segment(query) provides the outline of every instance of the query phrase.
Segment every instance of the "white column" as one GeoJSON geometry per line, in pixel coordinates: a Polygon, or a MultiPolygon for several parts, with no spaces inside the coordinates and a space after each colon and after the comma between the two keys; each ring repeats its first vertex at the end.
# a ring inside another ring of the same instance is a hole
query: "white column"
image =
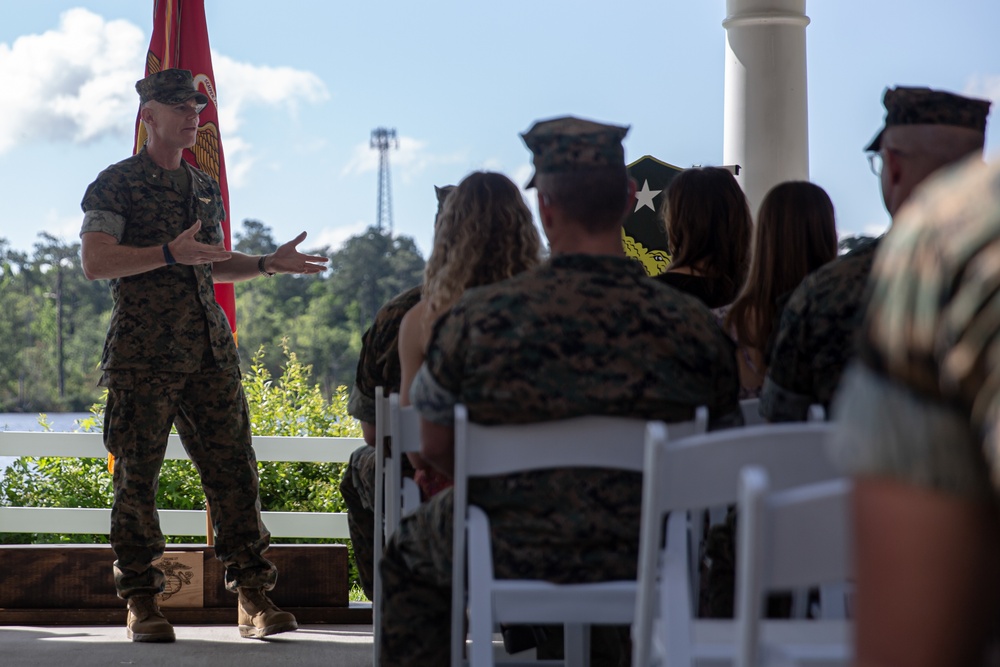
{"type": "Polygon", "coordinates": [[[748,198],[754,217],[762,199],[771,187],[786,180],[809,180],[806,44],[806,27],[810,20],[805,14],[805,0],[726,0],[727,16],[722,25],[726,31],[723,164],[740,166],[739,182],[748,198]]]}

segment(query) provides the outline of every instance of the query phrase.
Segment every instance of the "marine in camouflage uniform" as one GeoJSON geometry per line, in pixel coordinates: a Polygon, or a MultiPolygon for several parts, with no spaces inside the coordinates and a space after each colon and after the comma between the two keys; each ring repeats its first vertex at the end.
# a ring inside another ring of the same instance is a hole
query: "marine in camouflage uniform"
{"type": "Polygon", "coordinates": [[[853,474],[886,476],[917,485],[973,497],[989,497],[991,470],[994,483],[1000,483],[996,424],[1000,413],[1000,391],[995,360],[1000,348],[1000,327],[996,319],[997,253],[1000,249],[1000,165],[984,168],[981,159],[990,102],[920,88],[903,104],[887,105],[886,128],[879,132],[869,149],[878,148],[887,129],[894,124],[941,124],[970,129],[976,147],[966,165],[943,172],[909,201],[899,221],[887,235],[874,267],[866,312],[859,331],[858,358],[849,369],[835,407],[841,429],[833,454],[853,474]]]}
{"type": "MultiPolygon", "coordinates": [[[[372,325],[364,334],[355,382],[348,404],[348,413],[374,429],[375,418],[375,387],[382,386],[386,394],[399,391],[401,373],[398,352],[398,333],[401,319],[420,300],[421,286],[416,286],[387,302],[378,312],[372,325]]],[[[373,563],[375,487],[375,447],[367,444],[353,451],[340,485],[340,491],[347,507],[348,523],[361,585],[367,597],[373,600],[373,563]]],[[[408,459],[404,459],[404,468],[409,468],[409,477],[413,474],[408,459]]]]}
{"type": "MultiPolygon", "coordinates": [[[[707,405],[715,426],[741,423],[733,345],[701,302],[649,279],[641,266],[622,254],[619,228],[609,237],[618,254],[562,253],[553,242],[553,258],[539,267],[502,282],[466,291],[456,306],[435,325],[425,362],[414,381],[411,397],[424,422],[450,429],[456,402],[466,404],[472,421],[488,424],[541,422],[594,414],[677,421],[692,419],[697,405],[707,405]]],[[[636,577],[642,475],[627,472],[577,469],[534,472],[472,482],[469,499],[490,513],[493,529],[497,576],[539,578],[557,582],[583,582],[636,577]]],[[[385,665],[441,665],[448,664],[453,500],[451,489],[439,493],[403,522],[389,543],[381,567],[384,589],[382,660],[385,665]]],[[[535,155],[536,176],[612,164],[622,165],[621,188],[627,188],[621,141],[627,129],[567,118],[537,123],[523,138],[535,155]]],[[[623,195],[621,223],[628,202],[623,195]]]]}
{"type": "MultiPolygon", "coordinates": [[[[104,445],[115,458],[111,540],[117,559],[114,565],[116,590],[121,598],[148,597],[164,590],[164,573],[151,564],[165,549],[155,504],[159,475],[171,426],[175,426],[188,453],[199,472],[212,515],[217,556],[224,564],[227,589],[272,589],[276,578],[275,566],[263,557],[271,536],[261,521],[257,468],[237,352],[226,315],[215,300],[212,257],[224,258],[229,277],[241,281],[265,271],[265,260],[271,259],[273,272],[318,272],[322,267],[296,269],[308,260],[326,260],[298,254],[290,243],[263,259],[224,251],[222,222],[225,213],[218,184],[207,174],[181,160],[177,169],[164,168],[144,146],[137,154],[105,169],[87,189],[81,204],[85,214],[82,229],[84,267],[89,277],[109,277],[114,305],[102,357],[102,385],[108,388],[104,427],[104,445]],[[187,237],[198,220],[201,226],[191,239],[187,237]],[[206,253],[199,260],[180,252],[206,253]]],[[[198,91],[188,70],[164,70],[135,84],[144,105],[156,101],[163,114],[149,117],[169,127],[175,142],[209,99],[198,91]]],[[[173,641],[172,632],[159,634],[153,641],[173,641]]]]}
{"type": "MultiPolygon", "coordinates": [[[[375,467],[374,431],[376,418],[375,389],[381,385],[386,395],[400,390],[401,370],[398,352],[398,336],[401,321],[407,312],[421,300],[421,286],[416,286],[396,296],[381,307],[369,329],[365,331],[354,384],[348,401],[348,413],[360,421],[365,431],[366,445],[355,450],[351,456],[340,485],[340,491],[347,507],[348,523],[361,585],[367,597],[373,599],[373,566],[375,487],[375,467]]],[[[438,205],[436,216],[440,214],[445,200],[455,186],[448,185],[441,187],[435,186],[438,205]]],[[[407,457],[402,460],[404,476],[412,477],[415,472],[407,457]]]]}
{"type": "MultiPolygon", "coordinates": [[[[155,508],[157,484],[170,428],[174,424],[202,478],[217,535],[215,551],[226,566],[226,587],[273,587],[277,571],[262,555],[271,538],[260,518],[256,461],[251,445],[250,423],[239,370],[239,359],[226,316],[215,300],[211,264],[188,266],[177,264],[109,281],[114,304],[102,360],[102,386],[109,388],[104,425],[105,446],[115,458],[114,476],[115,496],[110,537],[116,553],[115,580],[120,598],[163,590],[163,573],[150,563],[163,554],[164,542],[155,508]]],[[[224,213],[218,186],[209,176],[184,162],[183,170],[191,185],[186,189],[148,157],[144,148],[138,154],[104,170],[88,188],[81,204],[85,214],[82,232],[107,232],[125,246],[158,246],[171,240],[199,219],[204,223],[197,240],[209,244],[221,243],[224,213]]]]}
{"type": "MultiPolygon", "coordinates": [[[[804,280],[792,295],[782,314],[760,400],[760,414],[770,421],[805,421],[809,406],[816,402],[828,408],[840,382],[843,371],[854,354],[857,333],[863,314],[867,282],[878,248],[877,240],[825,266],[804,280]]],[[[886,90],[882,98],[886,113],[883,127],[864,150],[878,154],[885,166],[879,170],[883,199],[891,216],[895,216],[917,185],[934,171],[960,159],[978,142],[979,150],[988,112],[982,101],[962,97],[948,92],[916,87],[897,87],[886,90]],[[940,130],[937,135],[919,134],[928,128],[940,130]]]]}
{"type": "Polygon", "coordinates": [[[912,484],[972,498],[1000,497],[1000,369],[994,361],[1000,353],[1000,328],[995,301],[998,281],[997,257],[1000,252],[1000,162],[988,168],[980,164],[948,172],[916,197],[904,220],[887,235],[873,272],[871,298],[861,331],[858,360],[849,369],[835,408],[841,431],[834,453],[845,469],[855,474],[885,476],[912,484]]]}
{"type": "Polygon", "coordinates": [[[987,166],[974,158],[971,163],[941,174],[914,196],[884,240],[873,270],[869,304],[859,335],[858,358],[848,369],[833,408],[839,431],[830,452],[842,469],[856,478],[853,517],[857,525],[855,546],[858,580],[856,641],[859,664],[997,664],[998,646],[996,567],[998,508],[1000,504],[1000,329],[996,292],[1000,279],[1000,162],[987,166]],[[898,571],[886,572],[886,563],[904,563],[898,571]]]}

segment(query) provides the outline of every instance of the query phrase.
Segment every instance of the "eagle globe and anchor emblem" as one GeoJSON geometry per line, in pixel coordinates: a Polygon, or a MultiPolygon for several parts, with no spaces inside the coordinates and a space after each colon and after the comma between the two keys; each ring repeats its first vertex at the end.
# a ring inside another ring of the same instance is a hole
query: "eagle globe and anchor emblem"
{"type": "Polygon", "coordinates": [[[164,589],[160,595],[160,600],[165,602],[185,588],[187,586],[191,585],[194,578],[194,573],[193,568],[181,562],[177,558],[166,555],[158,562],[157,566],[163,572],[165,580],[164,589]]]}

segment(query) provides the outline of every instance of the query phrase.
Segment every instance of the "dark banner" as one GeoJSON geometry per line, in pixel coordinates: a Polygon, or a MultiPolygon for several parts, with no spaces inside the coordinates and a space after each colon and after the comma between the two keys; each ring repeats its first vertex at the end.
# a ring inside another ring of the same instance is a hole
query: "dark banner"
{"type": "Polygon", "coordinates": [[[637,188],[635,204],[623,227],[623,243],[626,254],[642,263],[647,273],[652,276],[664,272],[669,262],[667,236],[660,214],[669,184],[682,169],[647,155],[637,160],[628,166],[629,175],[635,180],[637,188]]]}

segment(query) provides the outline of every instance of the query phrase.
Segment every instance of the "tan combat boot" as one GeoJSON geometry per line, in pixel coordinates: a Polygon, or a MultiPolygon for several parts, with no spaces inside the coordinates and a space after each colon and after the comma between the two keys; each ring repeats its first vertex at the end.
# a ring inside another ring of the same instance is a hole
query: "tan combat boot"
{"type": "Polygon", "coordinates": [[[127,637],[136,642],[175,642],[175,634],[172,626],[159,610],[155,597],[150,595],[133,595],[127,599],[128,614],[127,619],[127,637]]]}
{"type": "Polygon", "coordinates": [[[238,588],[238,620],[240,637],[260,639],[275,634],[296,630],[298,626],[295,618],[291,613],[279,610],[266,595],[262,589],[256,588],[238,588]]]}

